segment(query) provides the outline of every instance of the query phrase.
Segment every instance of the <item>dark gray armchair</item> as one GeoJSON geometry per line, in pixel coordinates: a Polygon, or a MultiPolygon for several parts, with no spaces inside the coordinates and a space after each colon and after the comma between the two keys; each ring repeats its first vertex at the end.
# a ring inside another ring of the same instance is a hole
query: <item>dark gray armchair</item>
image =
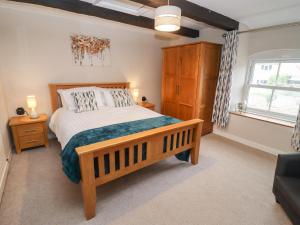
{"type": "Polygon", "coordinates": [[[276,200],[276,202],[280,204],[287,214],[291,220],[294,225],[300,225],[300,153],[292,153],[294,154],[279,155],[278,157],[276,170],[274,179],[273,190],[276,200]]]}

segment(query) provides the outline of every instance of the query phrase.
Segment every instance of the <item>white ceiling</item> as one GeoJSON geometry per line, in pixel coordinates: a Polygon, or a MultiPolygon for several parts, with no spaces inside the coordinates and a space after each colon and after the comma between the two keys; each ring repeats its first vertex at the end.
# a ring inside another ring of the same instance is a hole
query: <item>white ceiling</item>
{"type": "Polygon", "coordinates": [[[250,28],[255,28],[276,25],[283,24],[300,21],[300,0],[187,0],[194,3],[195,3],[232,18],[246,25],[250,28]]]}
{"type": "MultiPolygon", "coordinates": [[[[300,21],[300,0],[187,0],[189,1],[207,8],[234,19],[246,25],[250,28],[256,28],[300,21]]],[[[127,13],[138,16],[143,16],[151,18],[154,18],[154,9],[128,0],[82,0],[99,6],[127,13]]],[[[183,17],[181,25],[195,29],[201,29],[209,26],[205,24],[183,17]]]]}

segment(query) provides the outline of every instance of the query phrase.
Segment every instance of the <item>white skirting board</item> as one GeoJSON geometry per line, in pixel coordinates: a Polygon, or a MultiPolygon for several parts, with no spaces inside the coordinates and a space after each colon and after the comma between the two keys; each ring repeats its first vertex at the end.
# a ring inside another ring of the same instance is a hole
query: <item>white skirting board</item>
{"type": "Polygon", "coordinates": [[[214,129],[213,133],[215,134],[231,140],[245,145],[262,151],[269,153],[273,155],[284,154],[288,153],[287,152],[267,146],[242,138],[235,135],[220,131],[221,130],[214,129]]]}
{"type": "Polygon", "coordinates": [[[4,169],[0,175],[0,204],[1,202],[1,201],[3,194],[6,181],[8,173],[10,161],[11,161],[11,154],[10,152],[8,159],[5,164],[4,169]]]}

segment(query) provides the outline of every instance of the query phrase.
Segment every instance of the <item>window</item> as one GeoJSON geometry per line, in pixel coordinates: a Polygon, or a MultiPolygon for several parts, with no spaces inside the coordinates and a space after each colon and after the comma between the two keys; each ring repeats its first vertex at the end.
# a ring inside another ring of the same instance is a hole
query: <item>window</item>
{"type": "Polygon", "coordinates": [[[276,61],[269,61],[254,61],[251,65],[249,78],[247,84],[246,93],[247,111],[253,113],[290,121],[295,121],[297,115],[300,102],[300,60],[276,61]]]}

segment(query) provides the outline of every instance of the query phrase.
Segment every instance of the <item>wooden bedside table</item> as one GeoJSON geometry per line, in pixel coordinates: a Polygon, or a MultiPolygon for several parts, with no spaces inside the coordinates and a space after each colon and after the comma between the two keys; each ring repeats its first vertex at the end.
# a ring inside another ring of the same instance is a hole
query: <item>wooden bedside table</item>
{"type": "Polygon", "coordinates": [[[155,104],[147,102],[139,102],[138,105],[149,109],[154,111],[155,109],[155,104]]]}
{"type": "Polygon", "coordinates": [[[17,154],[21,153],[22,150],[25,149],[43,145],[48,146],[48,132],[47,123],[48,117],[46,114],[42,114],[36,119],[30,119],[29,116],[24,116],[12,117],[9,121],[9,126],[11,127],[17,154]]]}

